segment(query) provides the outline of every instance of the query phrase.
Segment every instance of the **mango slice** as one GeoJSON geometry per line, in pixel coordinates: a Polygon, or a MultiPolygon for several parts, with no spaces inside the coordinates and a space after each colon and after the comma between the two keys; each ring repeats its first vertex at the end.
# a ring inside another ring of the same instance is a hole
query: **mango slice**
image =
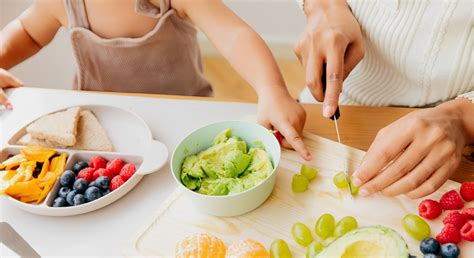
{"type": "Polygon", "coordinates": [[[39,175],[38,176],[39,179],[43,178],[48,171],[50,164],[50,162],[48,158],[43,164],[42,170],[41,171],[39,175]]]}
{"type": "Polygon", "coordinates": [[[27,147],[22,149],[21,152],[26,159],[32,161],[40,162],[44,162],[45,160],[51,158],[55,153],[56,155],[56,151],[52,149],[44,148],[38,145],[28,145],[27,147]]]}

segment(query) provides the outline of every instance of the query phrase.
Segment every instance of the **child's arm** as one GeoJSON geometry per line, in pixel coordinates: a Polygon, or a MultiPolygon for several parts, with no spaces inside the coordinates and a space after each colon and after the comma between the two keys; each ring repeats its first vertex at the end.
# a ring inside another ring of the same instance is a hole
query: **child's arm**
{"type": "Polygon", "coordinates": [[[171,0],[171,4],[181,17],[190,19],[195,25],[201,29],[220,52],[230,63],[255,89],[259,98],[259,122],[265,126],[279,130],[297,152],[305,159],[311,158],[302,140],[301,135],[304,126],[306,115],[304,110],[296,101],[292,99],[288,92],[281,74],[272,54],[260,36],[219,0],[171,0]]]}
{"type": "Polygon", "coordinates": [[[61,1],[45,0],[36,0],[27,10],[16,19],[9,23],[5,28],[0,31],[0,105],[4,105],[9,109],[13,108],[11,104],[4,93],[3,88],[12,87],[18,87],[24,84],[6,70],[11,68],[37,53],[41,48],[49,43],[54,37],[61,24],[53,14],[56,9],[62,7],[61,1]]]}

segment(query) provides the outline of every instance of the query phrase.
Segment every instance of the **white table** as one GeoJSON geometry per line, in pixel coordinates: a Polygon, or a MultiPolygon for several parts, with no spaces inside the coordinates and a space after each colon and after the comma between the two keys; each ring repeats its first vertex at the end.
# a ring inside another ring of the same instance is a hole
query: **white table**
{"type": "MultiPolygon", "coordinates": [[[[126,244],[137,231],[156,211],[176,186],[172,178],[168,164],[159,172],[146,176],[132,191],[116,202],[99,210],[87,214],[69,217],[48,217],[31,214],[11,206],[5,198],[0,198],[0,222],[7,222],[42,256],[92,256],[103,257],[122,256],[122,250],[126,244]]],[[[116,106],[128,109],[140,115],[148,124],[152,131],[154,138],[166,143],[171,153],[180,139],[193,130],[209,123],[224,120],[235,120],[256,113],[256,106],[252,104],[198,101],[135,97],[75,92],[71,91],[24,88],[9,91],[10,98],[15,108],[12,112],[0,111],[0,145],[3,149],[10,136],[23,126],[38,116],[67,106],[85,104],[102,104],[116,106]]],[[[6,256],[7,252],[0,244],[0,257],[6,256]]]]}

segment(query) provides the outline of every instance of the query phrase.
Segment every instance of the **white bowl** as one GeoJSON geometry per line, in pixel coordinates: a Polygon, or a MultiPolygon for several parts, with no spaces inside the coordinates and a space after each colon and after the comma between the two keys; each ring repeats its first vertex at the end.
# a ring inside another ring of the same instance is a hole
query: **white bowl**
{"type": "MultiPolygon", "coordinates": [[[[118,107],[101,105],[84,105],[80,108],[91,110],[97,118],[106,131],[114,147],[114,152],[85,151],[66,149],[55,149],[60,153],[67,153],[68,157],[66,165],[66,170],[71,169],[76,162],[80,160],[88,161],[90,157],[98,155],[103,157],[108,160],[119,158],[126,162],[130,162],[135,165],[137,170],[135,174],[120,187],[108,194],[92,202],[76,206],[64,207],[52,207],[52,203],[56,197],[60,185],[58,179],[43,202],[39,204],[33,203],[25,203],[8,196],[10,203],[23,210],[40,215],[53,216],[68,216],[81,214],[93,211],[108,205],[119,199],[135,187],[145,175],[155,172],[165,165],[168,159],[168,151],[166,146],[162,143],[153,139],[151,131],[145,121],[133,112],[118,107]]],[[[16,145],[16,143],[26,132],[27,124],[12,136],[8,142],[8,146],[0,151],[0,162],[6,160],[8,155],[12,155],[19,154],[21,149],[25,147],[16,145]]],[[[69,108],[69,107],[54,111],[55,112],[69,108]]]]}
{"type": "Polygon", "coordinates": [[[276,172],[280,159],[281,151],[280,146],[277,140],[271,132],[265,128],[255,123],[239,121],[225,121],[209,125],[196,130],[182,140],[178,145],[173,153],[171,160],[171,169],[173,176],[180,187],[185,189],[185,194],[191,199],[193,204],[202,212],[210,215],[219,216],[237,216],[251,211],[263,204],[270,195],[274,187],[276,178],[276,172]],[[246,141],[249,147],[253,147],[256,140],[263,144],[273,163],[273,171],[266,179],[254,187],[243,192],[235,194],[223,196],[211,196],[198,193],[191,190],[185,187],[180,180],[181,168],[183,162],[186,157],[190,155],[195,154],[211,146],[216,135],[227,128],[232,128],[232,133],[237,136],[246,141]]]}

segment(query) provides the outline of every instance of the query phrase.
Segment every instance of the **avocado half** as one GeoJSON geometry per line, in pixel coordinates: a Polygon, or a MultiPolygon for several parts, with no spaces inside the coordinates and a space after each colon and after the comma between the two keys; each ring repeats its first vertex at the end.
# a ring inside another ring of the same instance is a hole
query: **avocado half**
{"type": "Polygon", "coordinates": [[[372,258],[405,258],[409,257],[409,250],[407,245],[403,238],[394,230],[381,226],[372,226],[370,227],[363,227],[356,229],[337,239],[330,244],[315,257],[320,258],[328,258],[332,257],[349,258],[369,257],[372,258]]]}

